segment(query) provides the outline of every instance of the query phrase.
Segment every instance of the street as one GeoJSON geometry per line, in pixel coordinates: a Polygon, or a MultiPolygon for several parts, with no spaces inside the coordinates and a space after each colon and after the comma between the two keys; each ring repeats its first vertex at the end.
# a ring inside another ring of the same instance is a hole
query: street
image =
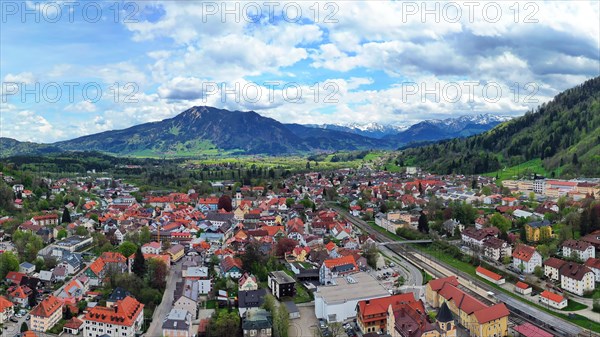
{"type": "Polygon", "coordinates": [[[176,282],[180,281],[182,264],[180,260],[175,265],[171,266],[166,282],[166,288],[161,303],[155,310],[149,327],[144,336],[149,337],[158,337],[162,336],[162,324],[165,319],[172,308],[174,299],[174,293],[176,282]]]}

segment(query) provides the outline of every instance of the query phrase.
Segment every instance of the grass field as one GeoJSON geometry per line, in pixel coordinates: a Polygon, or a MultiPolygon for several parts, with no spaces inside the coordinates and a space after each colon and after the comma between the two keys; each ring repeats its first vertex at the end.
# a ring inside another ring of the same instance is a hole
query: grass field
{"type": "Polygon", "coordinates": [[[535,173],[546,176],[550,173],[545,170],[542,164],[543,164],[541,159],[534,159],[518,165],[504,168],[498,171],[490,172],[483,175],[486,176],[495,177],[497,174],[499,181],[504,180],[517,179],[524,176],[535,173]]]}

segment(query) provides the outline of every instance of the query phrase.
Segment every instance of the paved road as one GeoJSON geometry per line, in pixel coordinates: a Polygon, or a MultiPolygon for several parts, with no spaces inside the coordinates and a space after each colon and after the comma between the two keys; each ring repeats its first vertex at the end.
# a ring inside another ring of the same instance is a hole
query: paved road
{"type": "Polygon", "coordinates": [[[162,336],[162,324],[173,306],[175,285],[181,278],[181,273],[182,263],[180,261],[171,267],[166,282],[167,286],[163,295],[163,298],[159,306],[155,310],[148,331],[143,335],[146,337],[158,337],[162,336]]]}
{"type": "MultiPolygon", "coordinates": [[[[401,255],[393,251],[388,247],[381,245],[377,248],[383,253],[388,256],[393,256],[404,268],[409,273],[405,273],[407,279],[405,284],[416,286],[423,285],[423,276],[420,270],[401,256],[401,255]]],[[[390,242],[391,240],[381,233],[375,230],[366,222],[358,218],[353,216],[343,209],[335,205],[330,204],[331,207],[344,216],[346,220],[375,237],[377,241],[384,242],[390,242]]]]}

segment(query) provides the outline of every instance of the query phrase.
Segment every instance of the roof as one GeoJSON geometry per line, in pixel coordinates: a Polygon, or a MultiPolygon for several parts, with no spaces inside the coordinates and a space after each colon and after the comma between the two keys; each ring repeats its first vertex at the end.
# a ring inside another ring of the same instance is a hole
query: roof
{"type": "Polygon", "coordinates": [[[49,317],[58,310],[62,310],[63,302],[58,298],[52,295],[41,301],[36,307],[34,307],[30,314],[33,316],[44,317],[49,317]]]}
{"type": "Polygon", "coordinates": [[[581,281],[587,273],[592,273],[593,275],[593,271],[589,268],[583,265],[578,264],[573,262],[566,263],[560,268],[559,273],[561,276],[581,281]]]}
{"type": "Polygon", "coordinates": [[[421,302],[416,300],[412,292],[400,294],[379,298],[359,301],[357,305],[359,311],[362,316],[364,322],[364,317],[367,316],[381,314],[385,314],[388,310],[389,306],[392,305],[395,309],[401,304],[413,304],[416,308],[421,310],[421,312],[424,312],[424,308],[421,302]]]}
{"type": "Polygon", "coordinates": [[[289,302],[284,302],[284,306],[285,305],[288,312],[289,313],[299,313],[299,309],[296,304],[292,301],[287,301],[289,302]]]}
{"type": "Polygon", "coordinates": [[[267,293],[265,289],[257,289],[259,290],[241,291],[238,294],[238,304],[239,308],[243,308],[260,307],[264,303],[264,299],[267,293]]]}
{"type": "Polygon", "coordinates": [[[438,291],[442,288],[445,283],[449,283],[455,286],[458,286],[459,284],[458,280],[456,276],[451,276],[449,277],[444,278],[440,278],[433,280],[429,281],[428,285],[430,286],[433,291],[438,291]]]}
{"type": "Polygon", "coordinates": [[[342,266],[351,265],[356,269],[358,269],[356,262],[353,256],[352,255],[348,255],[338,258],[325,260],[323,263],[327,268],[332,269],[335,267],[342,266]]]}
{"type": "Polygon", "coordinates": [[[6,280],[8,280],[14,283],[20,284],[22,278],[27,275],[23,273],[13,271],[9,271],[6,277],[6,280]]]}
{"type": "Polygon", "coordinates": [[[163,329],[178,330],[188,330],[191,323],[191,314],[187,310],[175,309],[171,309],[168,315],[166,320],[163,322],[162,327],[163,329]]]}
{"type": "Polygon", "coordinates": [[[482,324],[508,316],[510,312],[504,303],[499,303],[488,307],[474,312],[474,314],[479,323],[482,324]]]}
{"type": "Polygon", "coordinates": [[[535,248],[527,245],[518,245],[513,252],[512,257],[527,262],[531,260],[536,251],[535,248]]]}
{"type": "Polygon", "coordinates": [[[2,312],[6,309],[10,307],[14,306],[14,304],[6,298],[4,296],[0,296],[0,312],[2,312]]]}
{"type": "Polygon", "coordinates": [[[600,269],[600,259],[598,258],[590,258],[585,262],[585,266],[589,267],[590,268],[596,269],[600,269]]]}
{"type": "Polygon", "coordinates": [[[500,275],[491,271],[480,266],[479,265],[476,269],[476,272],[485,276],[489,278],[493,279],[497,281],[501,280],[503,277],[500,275]]]}
{"type": "Polygon", "coordinates": [[[293,277],[282,271],[274,271],[269,273],[270,277],[275,279],[275,280],[278,284],[282,284],[295,283],[295,281],[293,277]]]}
{"type": "Polygon", "coordinates": [[[243,330],[259,330],[272,327],[272,317],[270,313],[266,310],[257,308],[254,308],[247,311],[242,319],[242,326],[243,330]]]}
{"type": "Polygon", "coordinates": [[[442,322],[450,322],[454,320],[452,313],[449,308],[446,302],[444,302],[440,307],[436,317],[436,320],[442,322]]]}
{"type": "Polygon", "coordinates": [[[552,257],[543,262],[545,266],[548,266],[554,268],[559,269],[567,262],[563,260],[556,258],[552,257]]]}
{"type": "Polygon", "coordinates": [[[76,317],[74,317],[72,318],[64,324],[65,329],[66,328],[73,329],[78,329],[83,325],[83,321],[82,321],[76,317]]]}
{"type": "Polygon", "coordinates": [[[531,288],[529,287],[531,286],[523,282],[519,281],[515,284],[516,287],[524,290],[525,289],[531,288]]]}
{"type": "Polygon", "coordinates": [[[132,326],[137,318],[142,313],[144,305],[140,303],[132,297],[128,296],[122,300],[117,301],[115,305],[111,308],[97,306],[89,310],[84,317],[84,321],[90,321],[101,322],[109,324],[125,326],[132,326]]]}
{"type": "Polygon", "coordinates": [[[234,258],[230,256],[226,256],[221,262],[221,268],[224,272],[228,272],[230,270],[235,267],[239,269],[240,271],[242,268],[242,263],[240,259],[238,258],[234,258]]]}
{"type": "Polygon", "coordinates": [[[517,331],[518,333],[524,337],[552,337],[553,335],[537,327],[530,323],[526,323],[521,325],[513,327],[513,330],[517,331]]]}
{"type": "Polygon", "coordinates": [[[566,247],[571,249],[580,251],[584,251],[591,247],[595,247],[590,243],[585,241],[573,240],[567,240],[563,242],[562,247],[566,247]]]}
{"type": "Polygon", "coordinates": [[[531,222],[526,225],[529,225],[531,227],[536,228],[548,226],[552,225],[550,224],[552,223],[548,220],[542,220],[544,221],[539,221],[531,222]]]}
{"type": "Polygon", "coordinates": [[[539,295],[542,297],[554,302],[559,303],[566,299],[564,297],[558,294],[551,292],[547,290],[545,290],[539,295]]]}

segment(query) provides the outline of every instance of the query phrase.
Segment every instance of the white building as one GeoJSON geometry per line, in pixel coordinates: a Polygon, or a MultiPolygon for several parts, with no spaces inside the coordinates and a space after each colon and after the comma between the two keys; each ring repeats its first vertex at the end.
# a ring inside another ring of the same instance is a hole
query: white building
{"type": "Polygon", "coordinates": [[[162,248],[160,243],[158,242],[149,242],[151,243],[144,244],[141,249],[143,254],[154,254],[159,255],[161,252],[162,248]]]}
{"type": "Polygon", "coordinates": [[[142,330],[144,320],[143,309],[144,305],[140,303],[132,297],[128,296],[118,302],[111,308],[97,306],[88,310],[83,319],[83,337],[95,337],[105,335],[112,337],[133,337],[142,330]]]}
{"type": "Polygon", "coordinates": [[[590,258],[595,258],[595,247],[591,243],[583,241],[575,240],[565,240],[562,245],[562,252],[564,257],[577,257],[581,261],[586,261],[590,258]]]}
{"type": "Polygon", "coordinates": [[[589,258],[585,263],[585,265],[593,271],[595,275],[595,281],[600,283],[600,259],[596,258],[589,258]]]}
{"type": "Polygon", "coordinates": [[[563,265],[560,270],[561,282],[561,288],[572,293],[582,296],[587,292],[592,292],[595,288],[595,276],[593,271],[588,267],[572,262],[568,262],[563,265]]]}
{"type": "Polygon", "coordinates": [[[190,313],[185,310],[176,309],[172,309],[169,313],[166,319],[162,325],[162,336],[167,337],[189,337],[193,335],[192,330],[192,318],[190,313]]]}
{"type": "Polygon", "coordinates": [[[209,276],[208,267],[190,267],[183,271],[182,272],[182,277],[185,279],[195,280],[198,284],[198,290],[199,294],[208,294],[212,289],[212,285],[211,280],[209,276]]]}
{"type": "Polygon", "coordinates": [[[315,298],[315,314],[317,318],[326,320],[328,322],[342,322],[352,318],[356,317],[356,306],[359,301],[364,300],[389,296],[390,294],[378,281],[368,274],[362,272],[357,273],[336,279],[336,284],[327,286],[319,286],[314,294],[315,298]]]}
{"type": "Polygon", "coordinates": [[[533,273],[536,266],[542,266],[542,256],[536,251],[534,247],[529,246],[525,245],[518,245],[513,252],[513,267],[517,269],[517,270],[521,270],[525,273],[529,274],[533,273]]]}
{"type": "Polygon", "coordinates": [[[558,309],[562,309],[568,305],[567,299],[562,296],[552,292],[545,290],[540,294],[539,298],[539,302],[544,305],[558,309]]]}

